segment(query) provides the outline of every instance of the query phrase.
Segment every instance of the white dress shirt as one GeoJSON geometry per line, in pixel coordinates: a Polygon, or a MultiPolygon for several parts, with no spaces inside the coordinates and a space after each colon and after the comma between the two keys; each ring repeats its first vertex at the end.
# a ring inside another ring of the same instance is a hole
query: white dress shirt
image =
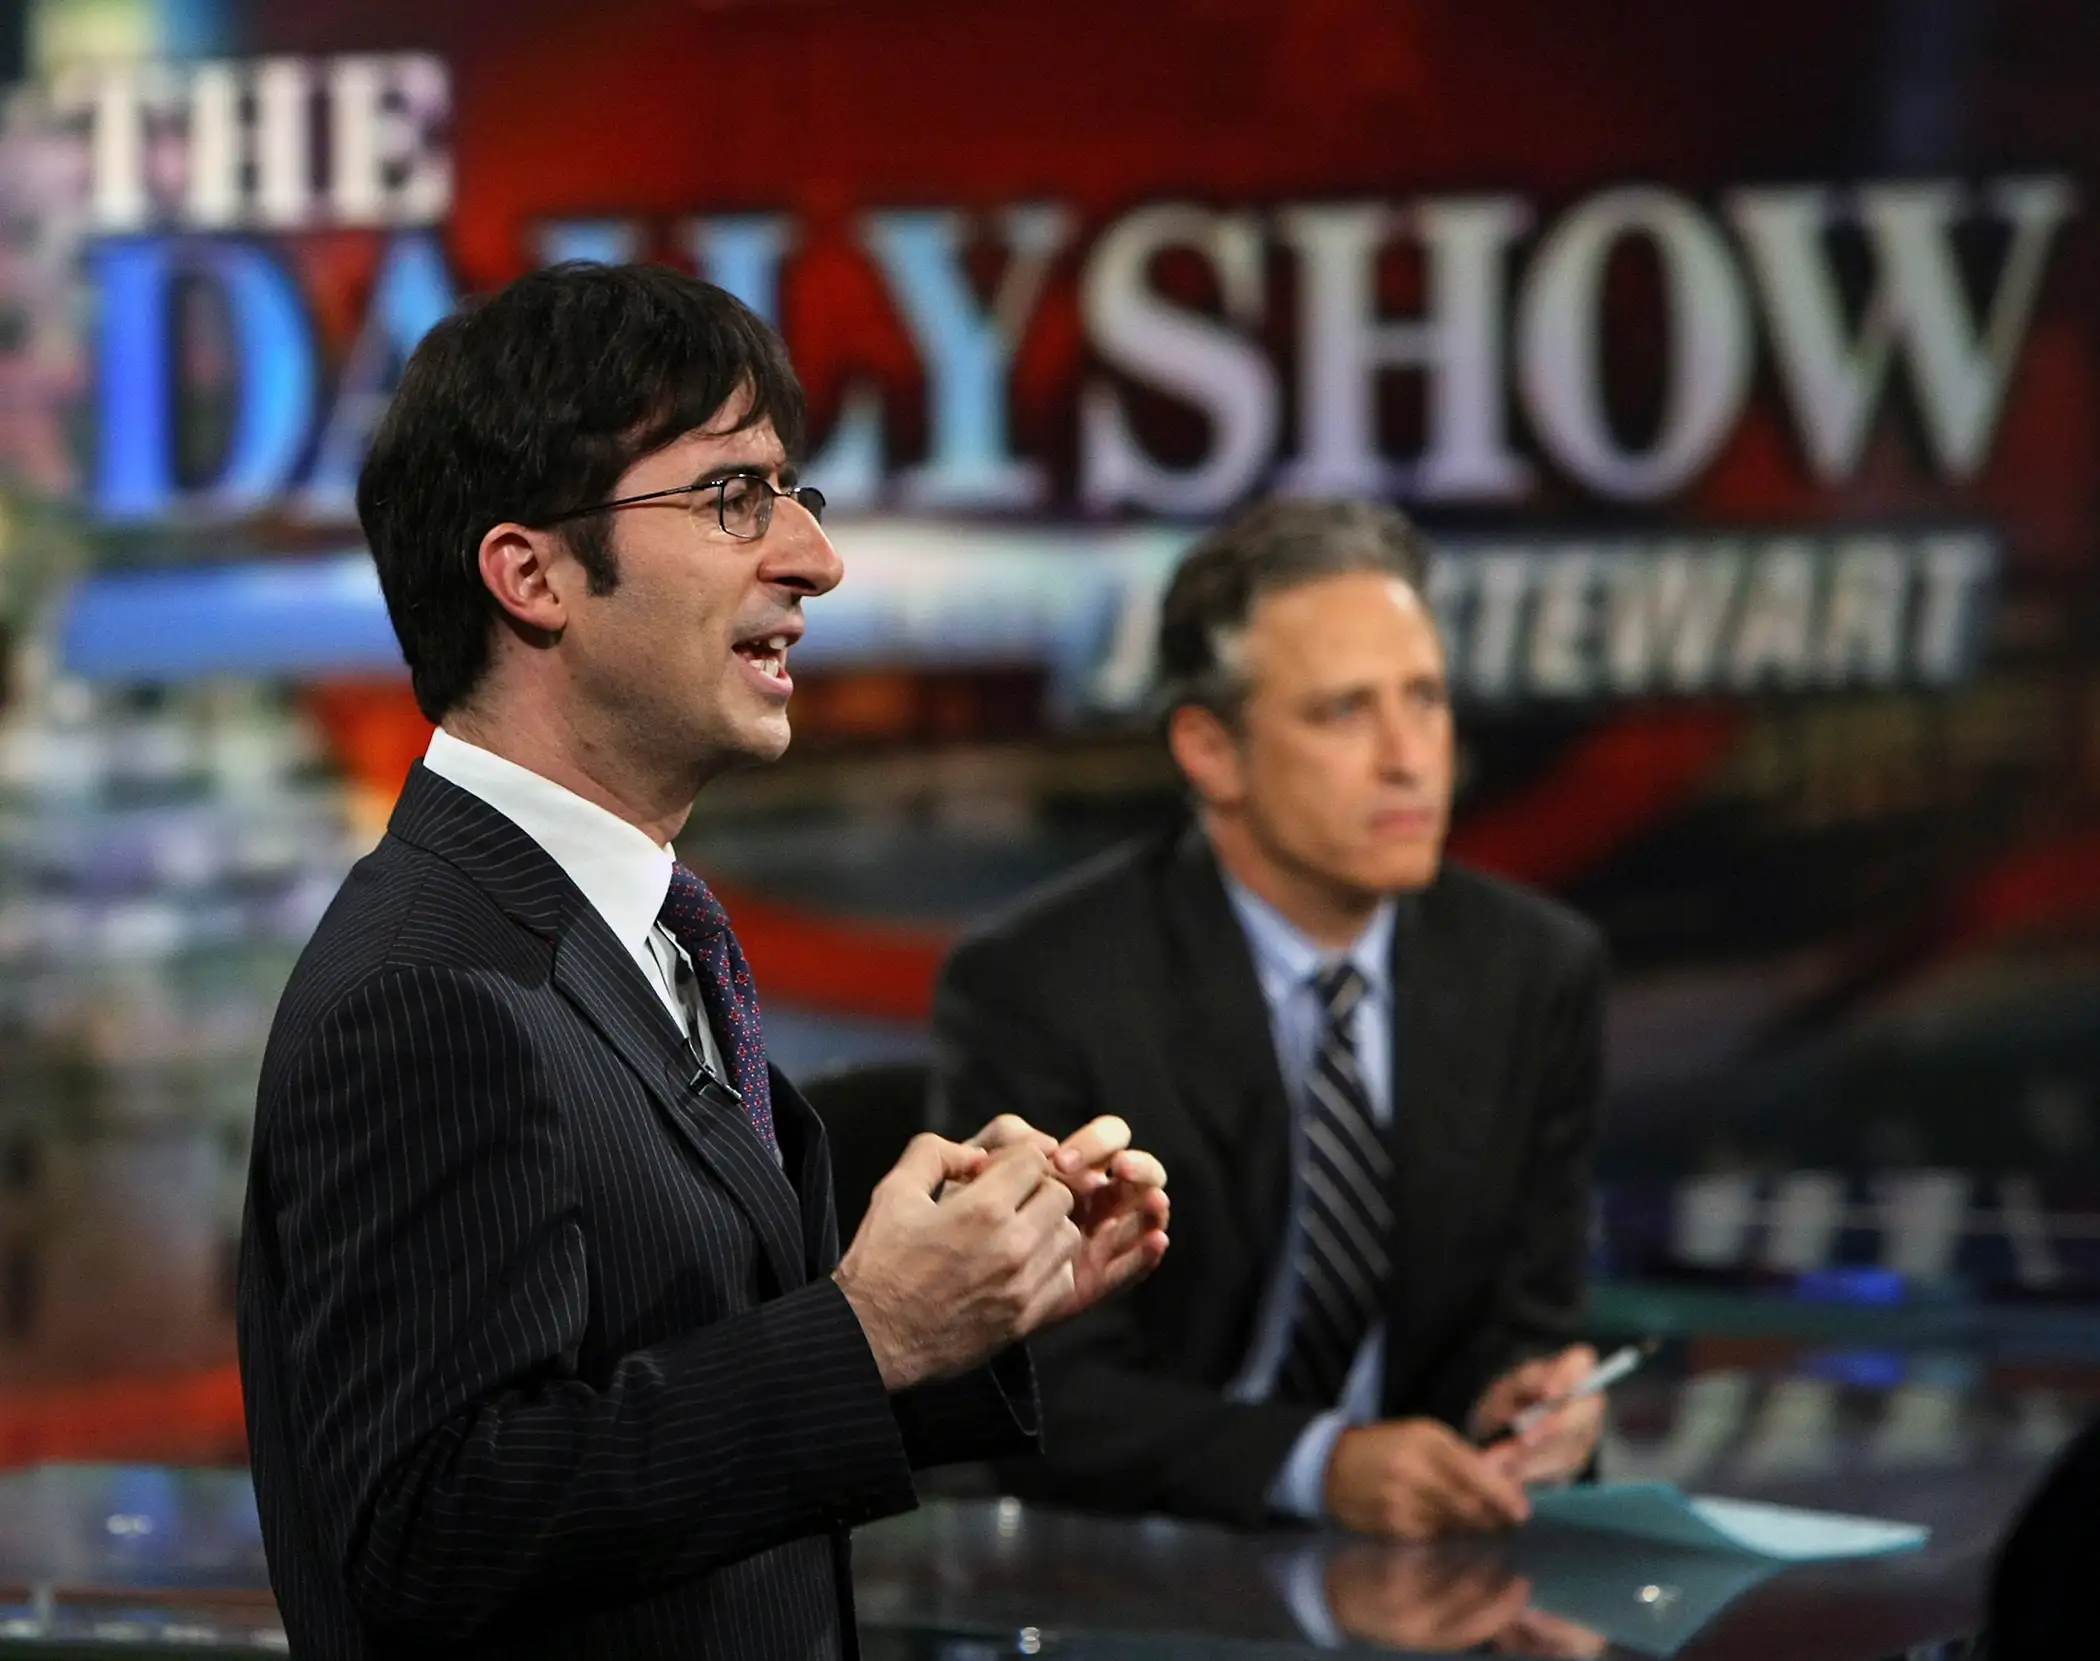
{"type": "Polygon", "coordinates": [[[423,761],[431,772],[473,795],[512,821],[547,853],[579,889],[634,960],[680,1029],[691,1034],[709,1067],[720,1076],[728,1076],[698,993],[696,977],[685,951],[658,922],[676,858],[670,846],[656,844],[636,826],[541,775],[438,728],[434,733],[423,761]]]}

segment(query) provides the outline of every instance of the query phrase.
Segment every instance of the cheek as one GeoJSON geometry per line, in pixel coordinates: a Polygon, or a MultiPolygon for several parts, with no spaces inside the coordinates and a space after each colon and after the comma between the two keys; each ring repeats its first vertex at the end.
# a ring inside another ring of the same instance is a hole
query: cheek
{"type": "Polygon", "coordinates": [[[1268,816],[1288,840],[1304,848],[1342,849],[1357,845],[1364,837],[1366,808],[1377,781],[1370,745],[1345,729],[1294,734],[1289,742],[1274,745],[1255,757],[1253,788],[1269,807],[1268,816]]]}

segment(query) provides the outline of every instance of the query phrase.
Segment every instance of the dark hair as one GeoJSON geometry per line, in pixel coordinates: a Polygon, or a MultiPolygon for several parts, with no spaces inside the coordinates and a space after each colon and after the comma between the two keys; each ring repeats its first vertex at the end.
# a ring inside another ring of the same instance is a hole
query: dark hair
{"type": "MultiPolygon", "coordinates": [[[[439,322],[418,345],[376,434],[358,484],[358,511],[420,709],[435,722],[470,695],[488,668],[497,608],[478,571],[478,547],[489,529],[505,520],[532,525],[603,499],[633,462],[709,421],[740,388],[751,392],[742,427],[770,418],[792,460],[803,444],[804,396],[779,337],[742,302],[713,285],[661,266],[569,263],[534,272],[439,322]]],[[[617,586],[618,572],[606,521],[588,515],[562,529],[597,594],[617,586]]]]}
{"type": "Polygon", "coordinates": [[[1246,689],[1231,655],[1231,637],[1245,628],[1257,599],[1325,577],[1365,571],[1389,573],[1423,594],[1429,559],[1427,543],[1398,509],[1374,502],[1277,499],[1255,504],[1195,543],[1174,571],[1161,605],[1157,660],[1162,715],[1189,703],[1205,707],[1229,722],[1236,718],[1246,689]]]}

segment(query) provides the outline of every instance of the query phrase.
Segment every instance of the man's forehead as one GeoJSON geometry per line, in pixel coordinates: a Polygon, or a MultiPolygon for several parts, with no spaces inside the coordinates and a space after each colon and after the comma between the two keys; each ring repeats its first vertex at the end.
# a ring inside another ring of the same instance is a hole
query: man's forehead
{"type": "Polygon", "coordinates": [[[1408,630],[1426,625],[1434,631],[1434,618],[1419,593],[1398,574],[1372,570],[1352,570],[1318,576],[1259,594],[1248,610],[1249,634],[1293,634],[1310,629],[1330,633],[1343,629],[1355,634],[1397,627],[1408,630]]]}
{"type": "Polygon", "coordinates": [[[716,417],[670,441],[658,454],[701,465],[729,462],[750,463],[774,470],[785,465],[786,451],[769,417],[742,427],[734,426],[734,417],[726,406],[716,417]]]}
{"type": "Polygon", "coordinates": [[[1367,669],[1411,678],[1424,672],[1442,673],[1444,651],[1434,615],[1410,586],[1397,576],[1367,572],[1347,574],[1359,580],[1345,586],[1327,578],[1262,597],[1251,611],[1245,644],[1249,667],[1261,678],[1300,684],[1359,679],[1367,669]]]}

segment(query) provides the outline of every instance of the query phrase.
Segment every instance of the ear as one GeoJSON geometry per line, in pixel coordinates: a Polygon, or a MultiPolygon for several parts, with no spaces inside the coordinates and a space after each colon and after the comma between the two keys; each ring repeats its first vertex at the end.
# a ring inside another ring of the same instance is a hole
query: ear
{"type": "Polygon", "coordinates": [[[1169,716],[1167,736],[1171,756],[1206,807],[1228,809],[1237,805],[1245,795],[1244,762],[1238,737],[1213,711],[1198,705],[1184,703],[1169,716]]]}
{"type": "Polygon", "coordinates": [[[488,530],[478,549],[478,565],[482,581],[508,616],[524,626],[550,636],[559,636],[568,620],[565,598],[550,577],[558,552],[554,533],[504,521],[488,530]]]}

